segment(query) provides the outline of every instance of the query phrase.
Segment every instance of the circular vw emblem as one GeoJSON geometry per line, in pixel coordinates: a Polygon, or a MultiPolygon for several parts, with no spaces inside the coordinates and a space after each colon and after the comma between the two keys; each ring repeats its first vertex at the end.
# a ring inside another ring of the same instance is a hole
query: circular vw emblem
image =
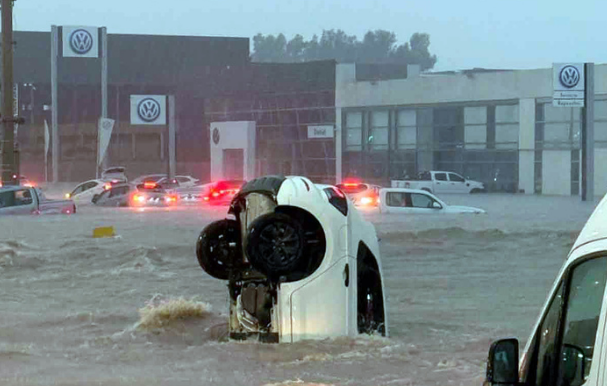
{"type": "Polygon", "coordinates": [[[215,145],[216,145],[219,143],[220,139],[220,133],[218,128],[214,128],[212,135],[212,139],[215,145]]]}
{"type": "Polygon", "coordinates": [[[140,101],[137,108],[137,112],[140,119],[146,122],[152,122],[156,120],[159,116],[161,111],[161,107],[159,102],[152,98],[145,98],[140,101]]]}
{"type": "Polygon", "coordinates": [[[579,83],[580,79],[580,73],[578,69],[574,66],[569,65],[562,68],[559,75],[559,80],[562,85],[567,88],[573,88],[579,83]]]}
{"type": "Polygon", "coordinates": [[[77,29],[70,34],[69,42],[71,49],[76,53],[82,55],[86,54],[92,49],[93,43],[93,38],[91,34],[87,30],[81,29],[77,29]]]}

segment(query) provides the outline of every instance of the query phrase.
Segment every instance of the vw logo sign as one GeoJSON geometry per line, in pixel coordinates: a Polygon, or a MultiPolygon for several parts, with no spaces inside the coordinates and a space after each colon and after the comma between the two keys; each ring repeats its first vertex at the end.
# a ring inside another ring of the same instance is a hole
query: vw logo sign
{"type": "Polygon", "coordinates": [[[139,103],[137,107],[137,113],[140,119],[146,122],[152,122],[156,120],[160,115],[161,111],[161,107],[159,102],[152,98],[143,98],[139,103]]]}
{"type": "Polygon", "coordinates": [[[215,145],[216,145],[219,143],[220,139],[220,133],[218,127],[214,128],[212,135],[212,139],[215,145]]]}
{"type": "Polygon", "coordinates": [[[580,72],[576,67],[571,65],[567,65],[560,70],[559,76],[559,80],[562,85],[567,88],[571,88],[576,87],[580,80],[580,72]]]}
{"type": "Polygon", "coordinates": [[[86,30],[82,29],[78,29],[73,31],[69,38],[69,43],[72,50],[76,53],[82,55],[86,54],[92,49],[93,43],[93,36],[86,30]]]}

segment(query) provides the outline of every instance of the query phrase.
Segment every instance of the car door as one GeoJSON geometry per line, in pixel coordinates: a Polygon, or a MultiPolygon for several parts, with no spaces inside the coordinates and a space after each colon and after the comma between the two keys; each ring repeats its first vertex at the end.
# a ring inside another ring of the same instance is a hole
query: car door
{"type": "Polygon", "coordinates": [[[407,205],[407,198],[405,189],[394,188],[392,189],[380,189],[380,211],[383,213],[399,213],[403,214],[408,213],[412,213],[411,204],[407,205]]]}
{"type": "Polygon", "coordinates": [[[74,190],[72,194],[72,198],[77,204],[81,205],[90,204],[94,195],[100,193],[96,188],[99,186],[99,182],[95,181],[89,181],[82,184],[74,190]]]}
{"type": "Polygon", "coordinates": [[[450,192],[453,193],[468,193],[469,188],[466,185],[466,181],[463,177],[458,174],[450,172],[451,173],[448,173],[449,180],[449,184],[450,192]]]}
{"type": "Polygon", "coordinates": [[[434,186],[433,193],[437,194],[446,193],[452,193],[450,189],[449,181],[448,180],[447,173],[445,172],[438,172],[434,173],[434,186]]]}
{"type": "Polygon", "coordinates": [[[599,326],[604,326],[605,312],[605,290],[607,279],[607,254],[603,252],[598,254],[594,253],[580,259],[565,270],[554,291],[537,326],[521,365],[520,376],[523,385],[530,386],[555,385],[560,386],[598,386],[599,371],[601,352],[603,348],[604,337],[599,326]]]}
{"type": "Polygon", "coordinates": [[[0,192],[0,214],[31,214],[35,209],[35,202],[29,189],[21,189],[17,190],[13,190],[0,192]]]}
{"type": "Polygon", "coordinates": [[[436,213],[441,213],[443,208],[441,204],[428,194],[423,193],[407,193],[408,197],[407,198],[408,203],[410,202],[411,209],[411,213],[427,214],[436,213]]]}

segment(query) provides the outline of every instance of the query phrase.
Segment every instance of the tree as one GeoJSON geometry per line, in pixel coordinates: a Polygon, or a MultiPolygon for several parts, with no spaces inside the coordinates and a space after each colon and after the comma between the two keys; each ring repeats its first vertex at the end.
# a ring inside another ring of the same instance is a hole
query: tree
{"type": "Polygon", "coordinates": [[[429,53],[430,37],[427,33],[414,33],[406,44],[397,45],[396,33],[383,30],[368,31],[360,42],[355,35],[347,35],[343,30],[324,30],[319,38],[316,34],[308,41],[298,34],[288,41],[282,33],[276,36],[258,34],[253,37],[254,49],[252,56],[252,62],[276,62],[291,63],[308,61],[333,59],[339,62],[413,64],[419,64],[423,70],[430,69],[434,67],[438,57],[429,53]]]}

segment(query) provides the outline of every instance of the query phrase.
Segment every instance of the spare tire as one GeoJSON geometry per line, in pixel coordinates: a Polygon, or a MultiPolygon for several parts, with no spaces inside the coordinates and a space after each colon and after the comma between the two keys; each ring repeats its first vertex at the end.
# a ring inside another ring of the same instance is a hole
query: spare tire
{"type": "Polygon", "coordinates": [[[202,230],[198,238],[196,248],[196,252],[199,264],[204,271],[217,279],[226,280],[230,279],[230,272],[238,269],[242,261],[240,229],[237,221],[229,219],[225,219],[211,223],[202,230]]]}
{"type": "Polygon", "coordinates": [[[250,224],[245,241],[245,251],[252,265],[271,280],[275,281],[282,276],[290,276],[301,266],[304,255],[305,241],[304,229],[300,223],[291,216],[280,213],[269,213],[260,216],[250,224]]]}

